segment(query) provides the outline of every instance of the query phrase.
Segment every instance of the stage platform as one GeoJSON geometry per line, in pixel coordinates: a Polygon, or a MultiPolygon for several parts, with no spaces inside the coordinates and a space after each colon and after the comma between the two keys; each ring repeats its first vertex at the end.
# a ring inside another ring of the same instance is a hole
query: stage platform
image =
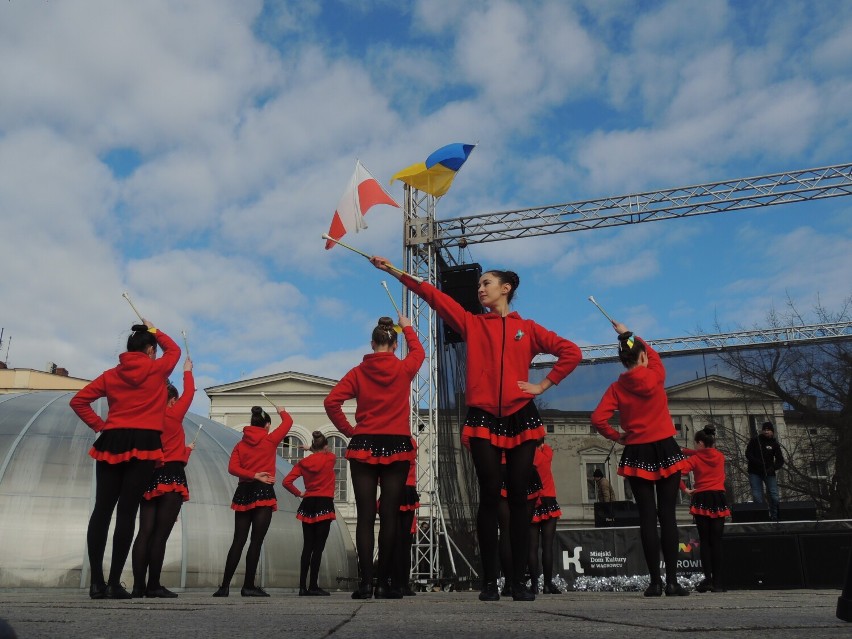
{"type": "Polygon", "coordinates": [[[644,598],[640,593],[574,593],[540,596],[533,602],[479,602],[476,592],[423,593],[401,600],[352,600],[348,592],[333,592],[331,597],[299,597],[293,592],[272,591],[269,599],[242,599],[238,594],[225,599],[211,598],[212,591],[181,591],[179,599],[165,600],[91,601],[83,590],[42,589],[27,591],[0,590],[0,616],[10,623],[20,639],[86,639],[115,638],[130,639],[156,637],[227,639],[263,637],[354,639],[484,638],[513,637],[575,639],[597,637],[629,637],[633,639],[696,636],[708,639],[752,639],[756,637],[828,639],[851,636],[852,624],[837,620],[835,613],[839,592],[824,590],[742,591],[696,594],[685,597],[644,598]]]}

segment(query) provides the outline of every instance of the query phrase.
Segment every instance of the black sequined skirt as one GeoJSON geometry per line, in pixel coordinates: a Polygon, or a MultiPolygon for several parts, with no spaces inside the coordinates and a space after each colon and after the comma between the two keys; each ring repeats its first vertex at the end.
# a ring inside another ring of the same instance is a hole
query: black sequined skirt
{"type": "Polygon", "coordinates": [[[403,497],[400,506],[400,511],[409,511],[416,510],[420,506],[419,499],[420,497],[415,486],[406,485],[403,493],[403,497]]]}
{"type": "Polygon", "coordinates": [[[730,510],[727,504],[726,496],[724,491],[700,491],[692,494],[691,498],[690,513],[694,515],[712,518],[723,518],[731,516],[730,510]]]}
{"type": "Polygon", "coordinates": [[[416,453],[409,435],[371,435],[367,434],[361,435],[355,434],[349,442],[345,455],[346,459],[371,464],[389,464],[401,461],[411,461],[415,459],[416,453]]]}
{"type": "Polygon", "coordinates": [[[297,511],[296,518],[301,521],[309,524],[327,520],[332,520],[336,519],[333,498],[329,497],[312,496],[314,497],[304,497],[297,511]]]}
{"type": "Polygon", "coordinates": [[[488,439],[494,447],[511,449],[527,441],[542,439],[545,435],[545,428],[533,400],[529,402],[517,412],[507,416],[497,417],[481,409],[473,407],[469,408],[463,428],[463,435],[472,438],[488,439]]]}
{"type": "Polygon", "coordinates": [[[272,507],[273,511],[277,511],[277,501],[273,485],[254,480],[256,481],[242,482],[239,483],[233,497],[231,507],[234,511],[246,511],[260,507],[272,507]]]}
{"type": "Polygon", "coordinates": [[[163,466],[156,468],[143,496],[144,499],[150,500],[168,493],[180,493],[183,497],[183,501],[189,501],[189,496],[188,485],[183,462],[167,462],[163,466]]]}
{"type": "Polygon", "coordinates": [[[89,455],[97,461],[104,461],[110,464],[117,464],[134,459],[159,461],[163,459],[160,431],[131,428],[119,428],[101,431],[90,450],[89,455]]]}
{"type": "Polygon", "coordinates": [[[559,519],[562,513],[559,505],[555,497],[547,497],[543,496],[538,499],[534,509],[532,523],[539,523],[549,519],[559,519]]]}
{"type": "Polygon", "coordinates": [[[652,481],[670,476],[681,471],[686,462],[686,458],[673,436],[656,442],[637,444],[629,444],[624,448],[618,468],[618,475],[628,477],[635,477],[652,481]]]}

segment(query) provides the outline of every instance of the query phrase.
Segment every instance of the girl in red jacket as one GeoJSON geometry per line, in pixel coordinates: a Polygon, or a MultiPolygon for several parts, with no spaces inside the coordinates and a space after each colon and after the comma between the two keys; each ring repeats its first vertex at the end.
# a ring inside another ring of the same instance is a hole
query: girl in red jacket
{"type": "Polygon", "coordinates": [[[390,263],[385,257],[373,256],[371,261],[375,267],[399,279],[403,285],[426,301],[451,328],[460,334],[466,343],[466,381],[465,400],[469,409],[462,429],[470,438],[470,449],[479,485],[479,509],[477,515],[477,532],[483,571],[483,582],[480,600],[499,601],[498,580],[498,528],[497,515],[501,484],[501,455],[505,450],[507,465],[507,487],[510,516],[510,539],[512,550],[513,599],[527,601],[535,599],[522,580],[527,565],[529,528],[526,494],[532,472],[536,443],[546,432],[533,399],[566,377],[581,362],[581,351],[575,344],[510,310],[510,305],[519,285],[518,275],[510,271],[486,271],[480,278],[478,288],[479,303],[490,312],[475,315],[427,282],[420,282],[389,269],[390,263]],[[558,358],[548,375],[539,383],[528,382],[529,368],[534,355],[547,352],[558,358]]]}
{"type": "Polygon", "coordinates": [[[167,403],[162,436],[163,462],[154,471],[140,505],[139,529],[132,551],[134,581],[132,597],[175,598],[179,596],[159,583],[167,541],[184,502],[189,500],[189,492],[184,468],[194,447],[194,442],[186,446],[183,420],[193,400],[195,391],[191,361],[188,357],[184,362],[183,385],[183,395],[179,397],[177,389],[171,384],[167,385],[167,403]],[[146,572],[148,579],[146,587],[146,572]]]}
{"type": "MultiPolygon", "coordinates": [[[[411,560],[411,548],[416,532],[416,512],[420,505],[417,489],[417,467],[416,460],[411,460],[409,464],[409,470],[404,489],[404,495],[399,508],[398,540],[396,546],[396,556],[394,562],[397,573],[397,582],[400,586],[404,596],[412,596],[416,595],[410,584],[411,560]]],[[[412,445],[416,448],[416,441],[412,437],[412,445]]]]}
{"type": "Polygon", "coordinates": [[[120,579],[133,539],[137,512],[142,495],[158,461],[163,459],[161,440],[167,399],[166,382],[180,356],[180,349],[174,341],[147,321],[142,325],[135,325],[127,343],[127,352],[120,354],[118,366],[105,372],[82,389],[71,399],[70,406],[83,422],[99,434],[89,453],[96,461],[96,484],[95,505],[88,525],[87,543],[91,575],[90,598],[128,599],[132,595],[121,586],[120,579]],[[112,558],[108,580],[104,581],[103,560],[112,512],[116,511],[112,558]],[[107,419],[103,420],[91,407],[92,402],[105,396],[108,404],[107,419]],[[163,350],[163,356],[157,360],[156,353],[158,344],[163,350]]]}
{"type": "Polygon", "coordinates": [[[702,430],[696,432],[694,438],[696,450],[682,449],[688,457],[684,472],[692,471],[695,479],[694,487],[689,489],[681,482],[681,489],[691,496],[690,511],[694,517],[700,540],[700,555],[705,578],[696,585],[696,591],[701,592],[711,591],[720,592],[724,590],[721,576],[722,556],[722,537],[724,529],[725,518],[731,514],[727,504],[725,490],[725,457],[715,446],[715,427],[707,426],[702,430]]]}
{"type": "Polygon", "coordinates": [[[664,386],[665,369],[657,353],[640,338],[632,334],[623,323],[612,323],[619,336],[619,358],[627,370],[609,387],[591,417],[591,422],[604,437],[625,444],[617,474],[628,478],[639,510],[641,543],[650,575],[650,583],[644,596],[661,596],[663,591],[659,562],[660,547],[666,564],[666,595],[688,595],[688,591],[678,584],[676,576],[678,541],[675,507],[682,469],[687,461],[674,438],[675,430],[668,408],[664,386]],[[622,434],[615,430],[607,422],[619,410],[622,434]],[[656,530],[659,517],[660,533],[656,530]]]}
{"type": "Polygon", "coordinates": [[[541,480],[541,491],[536,503],[532,518],[531,533],[529,548],[529,567],[533,592],[537,591],[539,570],[538,566],[539,536],[541,539],[541,561],[544,577],[542,594],[560,594],[561,592],[553,583],[553,548],[555,537],[556,525],[561,515],[561,510],[556,498],[555,484],[552,473],[553,450],[542,438],[535,452],[534,463],[535,469],[541,480]]]}
{"type": "Polygon", "coordinates": [[[241,597],[269,597],[263,589],[255,585],[255,577],[263,541],[270,525],[273,511],[277,510],[277,502],[274,490],[277,446],[285,439],[294,421],[282,406],[276,408],[283,422],[274,431],[270,432],[271,418],[260,406],[254,406],[251,410],[251,422],[243,430],[243,439],[233,449],[229,464],[228,472],[240,479],[230,507],[235,511],[235,527],[233,540],[227,556],[224,575],[220,588],[214,593],[213,597],[228,597],[229,586],[250,532],[251,538],[246,555],[246,567],[241,597]]]}
{"type": "Polygon", "coordinates": [[[398,535],[398,513],[403,496],[410,463],[415,457],[410,430],[410,385],[425,358],[425,352],[411,326],[410,320],[400,314],[399,320],[409,351],[403,360],[396,357],[397,337],[391,318],[381,317],[372,332],[371,346],[374,352],[364,356],[362,363],[348,372],[332,390],[324,402],[326,412],[337,429],[350,439],[346,454],[350,467],[357,509],[356,546],[359,561],[360,583],[352,595],[353,599],[381,598],[402,598],[401,584],[391,583],[394,549],[398,535]],[[372,588],[374,537],[377,488],[380,482],[382,489],[381,506],[379,510],[379,558],[376,571],[378,580],[374,593],[372,588]],[[357,399],[354,428],[343,413],[342,404],[351,398],[357,399]]]}
{"type": "Polygon", "coordinates": [[[284,479],[282,484],[289,492],[303,499],[295,517],[302,522],[303,546],[300,563],[299,596],[330,596],[329,592],[318,586],[318,575],[323,551],[330,531],[331,521],[336,518],[333,500],[335,491],[335,469],[336,455],[328,450],[327,438],[319,431],[314,431],[312,435],[311,454],[298,462],[284,479]],[[293,484],[298,477],[303,477],[304,491],[301,491],[293,484]],[[308,568],[310,567],[310,582],[307,586],[308,568]]]}

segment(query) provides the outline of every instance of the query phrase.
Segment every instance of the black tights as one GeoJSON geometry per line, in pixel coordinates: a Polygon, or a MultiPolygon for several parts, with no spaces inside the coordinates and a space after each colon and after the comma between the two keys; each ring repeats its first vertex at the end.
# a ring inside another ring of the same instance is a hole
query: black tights
{"type": "Polygon", "coordinates": [[[357,512],[356,543],[361,584],[368,585],[372,583],[373,569],[372,563],[375,544],[374,529],[376,514],[377,487],[381,481],[381,501],[379,511],[380,526],[378,539],[379,555],[376,571],[380,583],[386,583],[388,578],[392,576],[391,566],[394,559],[394,550],[398,536],[399,508],[402,500],[410,464],[407,460],[386,464],[372,464],[351,460],[350,467],[357,512]]]}
{"type": "Polygon", "coordinates": [[[541,560],[545,585],[551,583],[553,578],[553,550],[557,520],[556,518],[550,518],[541,522],[533,524],[530,528],[529,559],[529,569],[533,590],[537,585],[539,572],[538,568],[539,534],[541,538],[541,560]]]}
{"type": "Polygon", "coordinates": [[[722,587],[722,577],[721,573],[722,561],[722,539],[725,521],[725,517],[715,518],[699,515],[695,515],[695,521],[699,536],[700,544],[700,554],[704,575],[716,587],[722,587]]]}
{"type": "Polygon", "coordinates": [[[411,533],[414,516],[414,510],[407,510],[399,512],[398,535],[398,539],[395,550],[396,554],[394,562],[394,575],[395,585],[403,587],[409,584],[411,568],[411,548],[415,534],[411,533]]]}
{"type": "Polygon", "coordinates": [[[300,589],[306,589],[308,571],[310,567],[310,582],[308,588],[312,590],[318,589],[318,574],[324,549],[330,530],[332,520],[328,519],[313,523],[302,522],[303,540],[303,548],[300,563],[300,578],[299,583],[300,589]]]}
{"type": "Polygon", "coordinates": [[[96,461],[96,491],[94,508],[89,521],[87,533],[87,542],[92,584],[104,584],[103,561],[112,513],[116,511],[116,522],[113,534],[113,548],[108,583],[114,585],[119,585],[122,572],[133,541],[137,511],[144,491],[153,473],[155,462],[151,460],[132,459],[118,464],[110,464],[104,461],[96,461]]]}
{"type": "Polygon", "coordinates": [[[628,478],[639,510],[641,543],[652,582],[659,583],[661,579],[659,558],[661,547],[666,569],[666,583],[676,583],[678,543],[678,535],[675,508],[681,473],[678,472],[670,476],[654,481],[633,477],[628,478]],[[658,519],[660,524],[660,530],[658,535],[657,524],[658,519]]]}
{"type": "Polygon", "coordinates": [[[243,587],[252,589],[255,585],[255,578],[263,541],[270,525],[273,511],[272,506],[256,507],[247,511],[235,511],[235,527],[233,540],[227,556],[225,570],[221,586],[228,587],[239,562],[243,549],[251,531],[251,539],[246,556],[246,567],[243,587]]]}
{"type": "MultiPolygon", "coordinates": [[[[477,516],[477,531],[483,570],[483,579],[487,582],[496,581],[498,574],[498,512],[502,480],[501,465],[502,449],[493,446],[489,440],[481,438],[472,438],[470,444],[470,449],[479,484],[480,500],[477,516]]],[[[522,580],[526,569],[530,518],[527,500],[527,490],[532,470],[536,445],[535,441],[527,441],[512,449],[506,449],[506,479],[509,515],[508,531],[511,550],[511,575],[514,582],[522,580]]]]}
{"type": "Polygon", "coordinates": [[[183,502],[183,495],[177,492],[170,492],[149,500],[143,499],[140,506],[139,529],[133,545],[132,554],[134,589],[146,589],[146,572],[148,575],[147,588],[152,590],[161,587],[160,580],[167,542],[181,509],[183,502]]]}

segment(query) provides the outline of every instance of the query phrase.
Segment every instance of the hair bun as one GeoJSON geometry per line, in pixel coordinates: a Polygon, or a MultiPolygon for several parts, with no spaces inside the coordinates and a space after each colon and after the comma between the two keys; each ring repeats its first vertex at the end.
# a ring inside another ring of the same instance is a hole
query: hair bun
{"type": "Polygon", "coordinates": [[[321,431],[313,431],[312,433],[312,437],[315,439],[322,437],[323,437],[323,435],[321,431]]]}
{"type": "Polygon", "coordinates": [[[712,425],[706,425],[703,430],[707,434],[715,436],[716,434],[716,427],[712,425]]]}
{"type": "Polygon", "coordinates": [[[393,330],[394,322],[390,317],[380,317],[377,324],[381,328],[387,330],[393,330]]]}
{"type": "Polygon", "coordinates": [[[144,324],[133,324],[131,328],[132,332],[137,332],[148,331],[148,327],[144,324]]]}
{"type": "Polygon", "coordinates": [[[251,411],[252,415],[262,415],[263,411],[263,409],[259,406],[252,406],[251,411]]]}

